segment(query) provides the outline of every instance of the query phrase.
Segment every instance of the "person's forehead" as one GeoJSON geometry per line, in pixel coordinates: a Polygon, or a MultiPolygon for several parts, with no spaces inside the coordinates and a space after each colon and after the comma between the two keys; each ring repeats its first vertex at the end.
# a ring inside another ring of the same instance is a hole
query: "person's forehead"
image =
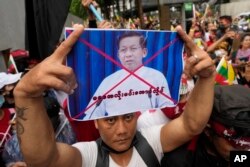
{"type": "Polygon", "coordinates": [[[229,23],[229,20],[225,19],[221,19],[220,22],[223,23],[229,23]]]}
{"type": "Polygon", "coordinates": [[[124,114],[120,115],[116,115],[107,117],[104,117],[96,120],[102,120],[116,118],[123,118],[127,116],[136,116],[136,113],[138,112],[133,112],[131,113],[124,114]]]}
{"type": "Polygon", "coordinates": [[[129,41],[129,44],[134,44],[135,43],[139,44],[140,38],[139,36],[128,36],[130,37],[125,37],[120,41],[120,45],[127,44],[129,41]]]}
{"type": "Polygon", "coordinates": [[[244,40],[249,40],[250,38],[250,34],[249,36],[245,36],[244,40]]]}

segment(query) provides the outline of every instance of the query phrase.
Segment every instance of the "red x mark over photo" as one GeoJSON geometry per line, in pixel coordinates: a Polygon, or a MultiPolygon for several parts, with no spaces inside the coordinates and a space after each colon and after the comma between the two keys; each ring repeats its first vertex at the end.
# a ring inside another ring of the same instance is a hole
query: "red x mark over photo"
{"type": "MultiPolygon", "coordinates": [[[[157,89],[157,88],[146,80],[136,74],[136,70],[137,71],[142,67],[146,65],[156,58],[157,56],[168,48],[177,41],[180,39],[177,37],[165,45],[156,52],[148,59],[143,64],[138,67],[133,71],[132,71],[128,69],[109,55],[104,52],[103,51],[87,41],[87,40],[80,38],[79,40],[80,42],[99,54],[99,55],[103,56],[103,57],[127,72],[128,72],[128,75],[124,76],[124,78],[113,85],[110,89],[103,93],[103,96],[105,96],[111,92],[113,90],[120,85],[126,80],[130,77],[133,76],[146,85],[153,89],[157,89]]],[[[76,119],[80,117],[85,114],[86,111],[95,105],[100,102],[100,99],[96,99],[93,103],[89,104],[85,109],[75,116],[74,115],[74,119],[76,119]]],[[[176,103],[176,101],[163,92],[159,92],[159,94],[160,94],[174,103],[176,103]]]]}

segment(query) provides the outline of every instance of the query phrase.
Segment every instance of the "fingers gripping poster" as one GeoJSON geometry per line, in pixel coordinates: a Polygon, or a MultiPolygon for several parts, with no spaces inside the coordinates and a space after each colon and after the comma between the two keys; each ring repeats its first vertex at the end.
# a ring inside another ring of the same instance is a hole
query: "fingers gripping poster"
{"type": "MultiPolygon", "coordinates": [[[[77,78],[78,86],[73,94],[68,97],[69,114],[73,119],[83,121],[125,114],[138,111],[141,112],[154,108],[161,108],[174,106],[177,103],[179,95],[180,80],[183,69],[183,42],[178,36],[177,32],[163,31],[141,30],[137,31],[127,30],[113,30],[91,29],[85,29],[67,57],[67,65],[73,69],[77,78]]],[[[69,28],[65,30],[66,39],[73,30],[69,28]]]]}

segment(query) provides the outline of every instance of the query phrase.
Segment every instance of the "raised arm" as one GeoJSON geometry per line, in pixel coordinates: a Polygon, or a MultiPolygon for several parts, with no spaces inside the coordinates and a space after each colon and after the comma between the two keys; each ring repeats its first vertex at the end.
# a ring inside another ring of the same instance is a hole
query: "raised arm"
{"type": "Polygon", "coordinates": [[[199,133],[201,133],[209,119],[212,109],[213,100],[214,92],[214,84],[215,68],[213,62],[209,56],[206,52],[202,50],[193,43],[191,38],[179,27],[177,27],[177,31],[185,43],[186,44],[186,48],[189,52],[189,56],[186,61],[184,72],[189,78],[197,74],[199,78],[197,82],[185,107],[183,114],[179,117],[168,123],[169,124],[164,125],[161,131],[161,141],[164,152],[168,152],[174,149],[183,144],[199,133]]]}
{"type": "Polygon", "coordinates": [[[82,162],[81,160],[81,156],[77,149],[65,144],[60,143],[56,143],[54,131],[45,109],[42,95],[44,91],[49,88],[52,88],[63,91],[70,94],[77,86],[75,76],[71,68],[65,66],[64,63],[66,56],[75,42],[76,42],[83,30],[83,25],[75,25],[76,29],[72,33],[56,50],[53,54],[36,66],[23,77],[15,88],[14,92],[17,116],[17,133],[22,153],[23,153],[25,161],[29,166],[44,167],[80,167],[82,162]]]}
{"type": "Polygon", "coordinates": [[[213,52],[219,44],[229,38],[234,38],[235,34],[235,32],[231,31],[229,31],[225,33],[222,37],[217,40],[211,45],[207,48],[207,52],[213,52]]]}

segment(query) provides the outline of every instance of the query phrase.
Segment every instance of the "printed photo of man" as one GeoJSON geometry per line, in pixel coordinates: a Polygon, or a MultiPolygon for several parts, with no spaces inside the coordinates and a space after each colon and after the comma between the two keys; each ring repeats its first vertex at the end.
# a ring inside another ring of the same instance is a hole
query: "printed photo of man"
{"type": "Polygon", "coordinates": [[[119,36],[117,43],[118,47],[118,52],[117,54],[122,67],[123,68],[106,77],[101,83],[94,94],[86,109],[85,115],[84,119],[94,119],[106,116],[117,115],[121,113],[125,113],[137,111],[144,111],[151,108],[159,108],[167,106],[173,106],[173,102],[169,99],[170,95],[167,81],[163,73],[155,69],[148,67],[144,66],[143,62],[143,58],[147,56],[148,51],[147,47],[147,41],[145,37],[139,32],[133,31],[127,31],[119,36]]]}

